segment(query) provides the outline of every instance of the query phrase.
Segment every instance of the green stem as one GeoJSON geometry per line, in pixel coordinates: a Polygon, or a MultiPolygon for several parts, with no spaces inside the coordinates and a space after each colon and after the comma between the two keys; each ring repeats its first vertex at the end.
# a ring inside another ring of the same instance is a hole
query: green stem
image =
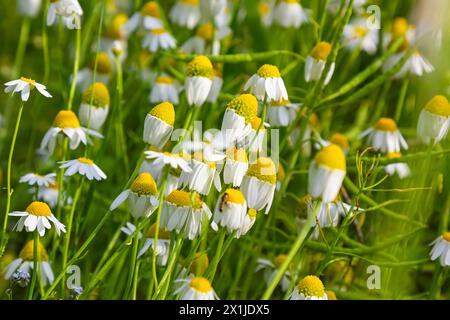
{"type": "MultiPolygon", "coordinates": [[[[133,241],[133,245],[131,255],[131,260],[127,283],[124,298],[127,299],[129,298],[131,289],[133,283],[134,275],[137,271],[136,268],[137,252],[138,254],[139,237],[140,233],[138,229],[139,228],[136,228],[133,241]]],[[[140,226],[140,222],[136,222],[136,226],[140,226]]]]}
{"type": "Polygon", "coordinates": [[[78,28],[76,32],[76,45],[75,60],[74,64],[73,69],[72,81],[69,94],[68,105],[68,110],[71,110],[72,108],[74,95],[75,93],[77,76],[79,67],[80,56],[81,36],[81,28],[78,28]]]}
{"type": "Polygon", "coordinates": [[[217,270],[217,268],[222,256],[222,252],[226,233],[224,229],[221,229],[219,237],[218,244],[216,250],[216,254],[213,261],[211,265],[211,268],[208,277],[211,283],[212,283],[213,280],[217,270]]]}
{"type": "Polygon", "coordinates": [[[33,270],[31,282],[30,286],[28,290],[27,298],[28,300],[32,300],[34,291],[34,288],[37,280],[38,272],[38,262],[39,258],[38,255],[39,235],[37,230],[34,231],[33,252],[33,270]]]}

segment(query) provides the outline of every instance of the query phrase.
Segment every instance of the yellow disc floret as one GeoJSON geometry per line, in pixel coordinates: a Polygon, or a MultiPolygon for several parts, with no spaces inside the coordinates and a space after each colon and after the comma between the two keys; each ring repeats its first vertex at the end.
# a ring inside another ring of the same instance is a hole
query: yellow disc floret
{"type": "Polygon", "coordinates": [[[277,173],[277,180],[279,181],[283,181],[285,177],[285,171],[283,165],[280,163],[279,162],[277,173]]]}
{"type": "MultiPolygon", "coordinates": [[[[158,238],[159,239],[166,239],[164,240],[170,239],[170,232],[164,229],[160,228],[159,227],[158,238]]],[[[146,234],[146,238],[151,238],[151,239],[155,238],[156,227],[156,223],[155,223],[151,225],[146,234]]]]}
{"type": "Polygon", "coordinates": [[[258,213],[257,210],[256,210],[252,208],[250,208],[247,212],[247,216],[251,219],[253,220],[256,219],[257,213],[258,213]]]}
{"type": "Polygon", "coordinates": [[[160,76],[156,78],[155,83],[159,84],[163,84],[170,85],[174,83],[174,82],[173,78],[172,78],[168,76],[160,76]]]}
{"type": "Polygon", "coordinates": [[[309,275],[304,278],[298,283],[297,288],[298,292],[306,297],[320,297],[320,298],[324,297],[325,293],[325,291],[324,286],[322,282],[317,276],[309,275]]]}
{"type": "Polygon", "coordinates": [[[149,16],[157,18],[160,18],[160,12],[159,7],[156,1],[149,1],[141,8],[140,13],[141,15],[145,16],[149,16]]]}
{"type": "Polygon", "coordinates": [[[337,300],[337,298],[335,292],[330,290],[326,290],[325,292],[327,296],[327,299],[330,300],[337,300]]]}
{"type": "MultiPolygon", "coordinates": [[[[19,255],[19,257],[25,261],[30,261],[30,262],[34,260],[34,240],[29,240],[25,245],[21,251],[19,255]]],[[[44,247],[41,242],[39,242],[37,248],[37,260],[41,262],[42,261],[48,261],[48,255],[44,247]]]]}
{"type": "Polygon", "coordinates": [[[232,109],[240,116],[245,118],[245,122],[248,123],[252,121],[256,117],[258,108],[258,104],[257,100],[255,96],[251,94],[242,94],[229,102],[226,106],[227,109],[232,109]]]}
{"type": "Polygon", "coordinates": [[[36,83],[36,81],[32,79],[23,77],[20,77],[20,80],[28,83],[30,87],[30,89],[33,89],[35,87],[36,83]]]}
{"type": "Polygon", "coordinates": [[[209,22],[210,23],[206,23],[200,26],[197,31],[197,35],[207,41],[211,41],[213,38],[214,33],[214,29],[213,24],[209,22]]]}
{"type": "Polygon", "coordinates": [[[365,37],[368,32],[368,28],[364,26],[356,26],[354,30],[356,36],[360,38],[361,38],[365,37]]]}
{"type": "Polygon", "coordinates": [[[449,102],[446,97],[442,96],[443,95],[438,95],[433,98],[429,101],[425,107],[425,111],[426,110],[433,114],[445,117],[450,117],[450,106],[449,102]]]}
{"type": "Polygon", "coordinates": [[[204,77],[210,79],[213,77],[214,73],[213,66],[209,58],[205,56],[201,55],[195,57],[192,61],[188,63],[186,71],[186,75],[189,77],[199,76],[204,77]]]}
{"type": "Polygon", "coordinates": [[[126,14],[120,13],[122,14],[117,14],[112,20],[110,25],[106,28],[105,36],[112,39],[120,39],[124,38],[125,34],[122,28],[126,24],[128,20],[128,16],[126,14]]]}
{"type": "Polygon", "coordinates": [[[347,150],[349,147],[349,143],[348,139],[345,135],[338,133],[336,133],[331,136],[330,141],[333,144],[335,144],[339,146],[344,150],[347,150]]]}
{"type": "Polygon", "coordinates": [[[442,238],[448,242],[450,242],[450,232],[445,232],[444,234],[443,232],[442,238]]]}
{"type": "Polygon", "coordinates": [[[239,190],[230,188],[225,191],[224,196],[226,193],[227,197],[227,202],[238,204],[243,204],[245,203],[245,199],[243,193],[239,190]]]}
{"type": "Polygon", "coordinates": [[[281,75],[278,68],[274,65],[269,64],[265,64],[259,68],[257,72],[257,75],[262,78],[279,78],[282,76],[281,75]]]}
{"type": "Polygon", "coordinates": [[[281,254],[277,256],[274,261],[274,264],[276,268],[280,268],[283,263],[284,263],[287,258],[287,255],[283,254],[281,254]]]}
{"type": "Polygon", "coordinates": [[[98,52],[97,57],[92,59],[89,65],[90,69],[94,71],[95,61],[97,58],[97,72],[101,74],[111,74],[112,70],[112,64],[108,55],[104,52],[98,52]]]}
{"type": "Polygon", "coordinates": [[[407,19],[400,17],[395,19],[392,25],[392,30],[391,30],[393,39],[394,38],[398,38],[405,35],[407,32],[409,28],[409,25],[407,19]]]}
{"type": "Polygon", "coordinates": [[[330,169],[346,171],[346,161],[345,156],[341,148],[334,144],[325,147],[320,151],[316,155],[314,159],[316,165],[324,166],[330,169]]]}
{"type": "Polygon", "coordinates": [[[91,104],[91,100],[93,106],[103,108],[109,106],[110,102],[110,97],[109,92],[107,88],[104,84],[100,82],[96,82],[90,86],[86,89],[82,96],[82,102],[86,104],[91,104]]]}
{"type": "Polygon", "coordinates": [[[246,173],[247,176],[255,177],[260,180],[274,185],[276,184],[277,177],[276,176],[276,168],[274,162],[270,158],[260,157],[255,163],[250,166],[246,173]]]}
{"type": "Polygon", "coordinates": [[[386,156],[388,159],[392,159],[399,158],[402,156],[400,152],[390,152],[386,154],[386,156]]]}
{"type": "Polygon", "coordinates": [[[150,173],[144,172],[140,174],[136,177],[136,178],[131,185],[130,190],[135,193],[139,195],[154,195],[158,193],[157,187],[154,179],[150,173]]]}
{"type": "Polygon", "coordinates": [[[238,162],[248,162],[247,153],[246,155],[245,149],[239,149],[235,147],[233,147],[226,150],[227,159],[228,158],[238,162]]]}
{"type": "Polygon", "coordinates": [[[149,113],[151,115],[163,121],[168,124],[168,125],[173,126],[175,121],[175,111],[172,103],[168,102],[163,102],[154,107],[149,113]]]}
{"type": "Polygon", "coordinates": [[[78,161],[83,164],[92,165],[94,164],[94,161],[90,159],[84,157],[80,157],[79,159],[78,157],[78,161]]]}
{"type": "Polygon", "coordinates": [[[211,285],[211,284],[208,279],[201,277],[194,277],[191,281],[189,285],[192,288],[197,291],[202,293],[206,293],[210,292],[212,288],[211,285]]]}
{"type": "Polygon", "coordinates": [[[263,16],[267,15],[271,10],[271,9],[270,5],[266,2],[259,2],[258,5],[257,10],[260,15],[263,16]]]}
{"type": "MultiPolygon", "coordinates": [[[[260,127],[262,120],[260,117],[254,117],[251,121],[250,123],[252,127],[252,129],[256,130],[260,127]]],[[[263,130],[263,127],[262,128],[263,130]]]]}
{"type": "Polygon", "coordinates": [[[181,3],[186,5],[197,6],[198,6],[199,2],[199,0],[180,0],[181,3]]]}
{"type": "Polygon", "coordinates": [[[51,216],[52,213],[50,208],[46,203],[38,201],[33,201],[26,209],[25,211],[30,214],[36,216],[51,216]]]}
{"type": "Polygon", "coordinates": [[[310,54],[313,58],[317,60],[326,61],[328,57],[331,52],[331,45],[327,42],[320,42],[313,48],[310,54]]]}
{"type": "Polygon", "coordinates": [[[397,127],[396,123],[393,119],[389,118],[382,118],[375,124],[374,128],[377,130],[381,131],[394,132],[398,130],[397,127]]]}
{"type": "Polygon", "coordinates": [[[191,207],[195,209],[201,209],[203,204],[201,197],[198,193],[194,192],[191,193],[186,191],[180,190],[174,190],[166,197],[166,201],[179,207],[191,207]]]}
{"type": "Polygon", "coordinates": [[[54,120],[53,125],[55,127],[62,128],[60,129],[69,128],[78,128],[80,127],[80,123],[78,118],[75,113],[69,110],[61,110],[63,111],[59,111],[54,120]]]}

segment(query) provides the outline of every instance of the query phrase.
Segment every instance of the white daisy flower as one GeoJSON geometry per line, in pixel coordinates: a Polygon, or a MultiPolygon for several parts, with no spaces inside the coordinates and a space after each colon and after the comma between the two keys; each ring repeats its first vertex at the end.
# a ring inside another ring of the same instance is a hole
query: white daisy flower
{"type": "Polygon", "coordinates": [[[208,96],[206,101],[212,103],[217,103],[218,98],[220,94],[223,84],[222,71],[220,66],[216,65],[214,67],[214,75],[212,78],[212,85],[208,96]]]}
{"type": "Polygon", "coordinates": [[[384,46],[387,47],[398,39],[404,37],[407,39],[399,49],[403,51],[407,49],[409,45],[416,43],[417,37],[417,30],[415,25],[409,23],[407,19],[402,17],[398,17],[393,20],[390,31],[386,32],[383,41],[384,46]]]}
{"type": "Polygon", "coordinates": [[[158,148],[162,148],[166,143],[169,139],[172,133],[175,120],[175,113],[173,105],[169,102],[163,102],[154,107],[146,116],[144,124],[143,138],[144,142],[149,144],[158,148]]]}
{"type": "Polygon", "coordinates": [[[17,9],[20,15],[28,17],[36,17],[39,13],[41,7],[42,1],[43,0],[18,0],[16,1],[17,7],[17,9]]]}
{"type": "Polygon", "coordinates": [[[165,165],[170,165],[173,170],[181,169],[183,172],[190,173],[193,171],[189,166],[186,160],[182,157],[180,155],[167,152],[160,152],[149,150],[144,152],[147,160],[153,160],[153,165],[162,169],[165,165]]]}
{"type": "Polygon", "coordinates": [[[182,284],[178,289],[174,291],[174,295],[180,294],[179,300],[217,300],[219,299],[217,295],[211,285],[210,281],[207,278],[190,276],[186,279],[179,279],[175,281],[182,284]]]}
{"type": "Polygon", "coordinates": [[[246,153],[244,149],[239,149],[234,147],[227,150],[223,173],[224,184],[232,184],[233,187],[240,187],[243,178],[247,171],[249,166],[247,157],[246,153]]]}
{"type": "Polygon", "coordinates": [[[297,113],[301,104],[296,103],[292,103],[288,100],[284,100],[276,101],[272,100],[268,106],[267,111],[267,116],[269,124],[273,127],[286,127],[290,125],[297,117],[297,113]]]}
{"type": "Polygon", "coordinates": [[[275,100],[288,100],[288,96],[283,79],[282,80],[281,75],[277,67],[273,65],[266,64],[259,68],[256,74],[252,75],[245,85],[244,87],[244,91],[248,91],[256,96],[261,102],[267,96],[268,101],[275,100]]]}
{"type": "Polygon", "coordinates": [[[194,28],[198,23],[200,19],[201,15],[199,4],[199,0],[178,0],[169,13],[169,17],[172,22],[177,25],[183,27],[190,29],[194,28]]]}
{"type": "Polygon", "coordinates": [[[90,159],[83,157],[74,160],[62,161],[58,163],[62,164],[60,166],[61,169],[66,169],[64,176],[71,176],[77,173],[85,177],[89,180],[95,180],[99,181],[104,180],[107,178],[104,172],[90,159]]]}
{"type": "Polygon", "coordinates": [[[149,99],[150,103],[155,103],[170,102],[174,104],[179,104],[179,96],[180,86],[178,82],[174,79],[166,74],[162,74],[156,78],[153,84],[149,99]]]}
{"type": "MultiPolygon", "coordinates": [[[[18,258],[14,260],[5,268],[4,272],[6,280],[10,279],[16,271],[21,271],[29,273],[34,267],[34,240],[29,240],[25,245],[21,251],[18,258]]],[[[39,279],[44,287],[48,284],[53,284],[54,279],[54,275],[50,264],[48,255],[44,247],[40,241],[37,247],[37,257],[39,274],[40,278],[39,279]]]]}
{"type": "Polygon", "coordinates": [[[128,16],[124,13],[120,13],[115,15],[103,34],[100,41],[100,50],[107,53],[112,61],[116,60],[116,55],[122,63],[126,59],[127,55],[128,42],[127,39],[129,35],[126,30],[125,26],[128,20],[128,16]]]}
{"type": "Polygon", "coordinates": [[[274,15],[275,19],[282,27],[287,28],[298,28],[304,23],[309,21],[308,15],[302,7],[298,0],[280,0],[275,8],[274,15]]]}
{"type": "Polygon", "coordinates": [[[57,19],[57,16],[61,18],[65,26],[69,29],[80,29],[81,25],[81,15],[83,15],[83,11],[78,1],[79,0],[51,0],[48,10],[47,17],[47,25],[49,26],[54,24],[57,19]]]}
{"type": "Polygon", "coordinates": [[[176,39],[169,33],[163,28],[158,28],[156,29],[152,29],[147,32],[143,39],[142,44],[142,48],[146,48],[151,52],[156,52],[161,49],[161,50],[165,50],[172,49],[176,47],[176,39]]]}
{"type": "Polygon", "coordinates": [[[43,149],[47,149],[50,154],[53,154],[56,145],[57,139],[60,134],[65,135],[69,139],[70,143],[70,149],[74,150],[78,147],[81,141],[85,146],[88,142],[88,134],[98,138],[103,138],[103,136],[94,130],[88,129],[81,127],[80,123],[76,115],[72,111],[68,110],[61,110],[56,116],[54,120],[53,125],[46,133],[43,138],[40,148],[43,149]]]}
{"type": "Polygon", "coordinates": [[[381,118],[373,127],[368,129],[362,133],[358,137],[359,139],[363,138],[367,136],[367,143],[377,151],[384,153],[395,152],[399,152],[403,149],[408,150],[408,145],[406,141],[401,134],[397,127],[397,125],[393,119],[389,118],[381,118]]]}
{"type": "Polygon", "coordinates": [[[105,122],[108,115],[110,102],[110,97],[109,92],[107,88],[104,84],[100,82],[96,82],[89,87],[82,95],[82,102],[79,108],[78,114],[80,122],[83,126],[88,127],[94,130],[98,130],[102,127],[105,122]]]}
{"type": "Polygon", "coordinates": [[[187,98],[188,103],[190,106],[194,105],[198,107],[204,104],[209,95],[212,85],[212,78],[214,74],[214,70],[211,62],[208,57],[204,56],[197,56],[187,65],[186,72],[186,77],[184,85],[185,89],[185,93],[187,98]]]}
{"type": "Polygon", "coordinates": [[[57,220],[55,216],[52,213],[50,207],[46,203],[37,201],[33,201],[24,211],[14,211],[8,214],[11,216],[16,216],[21,217],[13,229],[21,232],[25,226],[26,232],[32,232],[36,229],[41,237],[45,235],[46,229],[51,229],[51,221],[53,224],[59,237],[61,230],[64,234],[66,231],[65,226],[57,220]]]}
{"type": "MultiPolygon", "coordinates": [[[[433,72],[434,68],[432,64],[424,57],[421,54],[418,50],[415,50],[413,54],[408,59],[397,74],[392,77],[395,79],[401,78],[404,76],[411,74],[420,77],[425,74],[433,72]]],[[[404,56],[408,52],[404,51],[390,56],[383,66],[383,71],[386,72],[394,67],[404,56]]]]}
{"type": "Polygon", "coordinates": [[[247,207],[246,202],[244,196],[240,190],[230,188],[226,190],[217,202],[214,213],[214,222],[219,226],[226,228],[229,233],[242,229],[243,220],[247,213],[247,207]]]}
{"type": "Polygon", "coordinates": [[[340,147],[342,147],[341,148],[345,155],[347,155],[349,150],[349,143],[348,138],[344,135],[339,133],[335,133],[330,137],[329,141],[322,139],[320,136],[318,137],[319,141],[316,145],[317,150],[323,149],[322,148],[331,145],[329,144],[334,144],[340,147]]]}
{"type": "Polygon", "coordinates": [[[44,175],[43,176],[35,173],[28,173],[20,178],[19,183],[26,183],[31,186],[37,185],[39,187],[47,187],[50,185],[55,183],[55,181],[56,173],[51,173],[44,175]]]}
{"type": "Polygon", "coordinates": [[[212,23],[208,22],[209,23],[202,24],[198,29],[195,36],[190,38],[181,46],[179,50],[184,53],[189,54],[206,54],[207,50],[207,45],[211,43],[215,37],[216,32],[212,23]]]}
{"type": "Polygon", "coordinates": [[[157,207],[159,203],[158,196],[158,192],[155,180],[149,173],[143,172],[137,176],[131,185],[130,188],[120,193],[118,197],[113,202],[110,207],[111,212],[118,207],[126,200],[128,199],[128,207],[131,213],[134,218],[147,217],[151,216],[151,215],[157,207]]]}
{"type": "Polygon", "coordinates": [[[220,174],[216,167],[216,163],[206,160],[201,152],[194,152],[194,158],[189,160],[188,163],[192,171],[190,172],[183,171],[181,174],[179,184],[180,187],[186,187],[203,195],[208,195],[213,183],[218,191],[221,191],[221,187],[220,174]]]}
{"type": "Polygon", "coordinates": [[[308,187],[309,193],[315,198],[321,198],[323,202],[330,202],[335,200],[338,194],[346,174],[346,161],[345,156],[341,148],[337,145],[331,144],[317,153],[310,165],[308,187]]]}
{"type": "Polygon", "coordinates": [[[255,209],[249,208],[245,216],[244,217],[240,227],[236,232],[235,238],[239,238],[242,236],[247,234],[253,226],[256,221],[256,217],[258,212],[255,209]]]}
{"type": "Polygon", "coordinates": [[[270,210],[276,187],[276,170],[275,165],[270,158],[259,157],[254,164],[251,164],[244,177],[241,184],[241,190],[245,197],[249,208],[252,208],[258,211],[266,208],[265,212],[267,215],[270,210]]]}
{"type": "Polygon", "coordinates": [[[446,232],[441,236],[440,236],[431,243],[430,245],[434,245],[430,253],[431,260],[434,261],[439,258],[442,267],[450,266],[450,232],[446,232]]]}
{"type": "Polygon", "coordinates": [[[258,2],[258,6],[257,8],[261,21],[262,25],[266,27],[270,27],[272,25],[274,18],[274,14],[275,0],[261,0],[258,2]]]}
{"type": "MultiPolygon", "coordinates": [[[[164,200],[162,209],[160,225],[161,227],[170,231],[175,231],[182,234],[184,238],[192,240],[199,236],[200,236],[203,226],[208,223],[211,218],[212,214],[210,210],[199,194],[195,192],[190,192],[179,190],[174,190],[164,200]]],[[[212,225],[213,229],[217,229],[217,225],[213,221],[212,225]]]]}
{"type": "Polygon", "coordinates": [[[309,275],[300,280],[296,287],[294,289],[290,297],[290,300],[328,300],[327,294],[326,294],[324,286],[321,280],[317,276],[309,275]]]}
{"type": "MultiPolygon", "coordinates": [[[[276,257],[273,262],[269,260],[260,258],[257,259],[257,266],[255,272],[263,270],[264,274],[264,280],[267,286],[269,285],[277,274],[279,269],[286,259],[288,255],[282,254],[276,257]]],[[[291,273],[287,270],[283,275],[281,281],[280,280],[281,289],[284,293],[287,291],[290,285],[291,281],[291,273]]]]}
{"type": "Polygon", "coordinates": [[[21,92],[21,97],[22,101],[26,101],[29,99],[30,91],[35,88],[44,96],[48,98],[53,97],[46,90],[46,86],[42,85],[43,84],[38,83],[34,80],[22,77],[19,79],[10,81],[4,84],[6,87],[3,92],[7,93],[12,92],[12,94],[16,92],[21,92]]]}
{"type": "MultiPolygon", "coordinates": [[[[327,42],[320,42],[315,46],[307,57],[305,65],[304,76],[306,82],[315,81],[319,81],[325,68],[328,58],[331,52],[331,45],[327,42]]],[[[324,85],[328,85],[333,75],[335,68],[335,63],[333,62],[330,67],[328,73],[325,78],[324,85]]]]}
{"type": "Polygon", "coordinates": [[[430,100],[420,114],[417,127],[417,134],[420,139],[427,144],[432,143],[438,143],[446,137],[450,127],[450,105],[446,97],[439,95],[430,100]]]}
{"type": "Polygon", "coordinates": [[[202,16],[206,18],[213,18],[225,9],[226,9],[227,5],[227,0],[200,0],[200,7],[202,16]]]}
{"type": "Polygon", "coordinates": [[[377,52],[379,40],[379,33],[377,29],[372,29],[368,28],[366,19],[358,19],[345,26],[343,34],[343,40],[346,48],[352,51],[356,49],[360,49],[371,55],[375,54],[377,52]]]}
{"type": "Polygon", "coordinates": [[[161,14],[159,6],[156,1],[149,1],[143,5],[140,11],[133,14],[124,27],[124,28],[128,34],[133,32],[140,27],[142,27],[147,30],[152,29],[163,28],[163,23],[161,20],[161,14]]]}
{"type": "MultiPolygon", "coordinates": [[[[399,162],[397,163],[392,163],[385,166],[385,171],[391,176],[393,176],[396,172],[400,178],[403,179],[409,177],[411,174],[409,166],[405,163],[403,162],[399,162]]],[[[389,159],[394,159],[399,158],[402,156],[400,152],[391,152],[385,156],[389,159]]]]}
{"type": "Polygon", "coordinates": [[[112,75],[113,67],[110,56],[105,52],[99,52],[96,59],[95,56],[90,62],[87,67],[80,70],[77,75],[76,81],[76,85],[84,92],[93,82],[93,73],[95,65],[95,61],[97,58],[96,82],[101,82],[107,85],[112,75]]]}

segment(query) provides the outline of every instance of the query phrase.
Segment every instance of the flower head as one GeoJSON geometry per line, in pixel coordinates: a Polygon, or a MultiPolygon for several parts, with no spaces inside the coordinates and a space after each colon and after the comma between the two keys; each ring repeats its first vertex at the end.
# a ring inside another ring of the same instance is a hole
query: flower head
{"type": "Polygon", "coordinates": [[[35,88],[44,96],[48,98],[52,98],[52,95],[46,91],[46,86],[36,82],[37,81],[24,77],[20,77],[22,78],[5,83],[6,88],[4,90],[5,93],[13,92],[11,93],[21,92],[21,97],[22,101],[27,101],[29,97],[31,91],[35,88]]]}

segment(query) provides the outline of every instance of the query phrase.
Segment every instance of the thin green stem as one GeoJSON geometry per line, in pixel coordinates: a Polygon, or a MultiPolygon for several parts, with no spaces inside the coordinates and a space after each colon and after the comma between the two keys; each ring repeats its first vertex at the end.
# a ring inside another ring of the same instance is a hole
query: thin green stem
{"type": "Polygon", "coordinates": [[[39,241],[39,235],[37,229],[34,232],[34,234],[33,239],[34,237],[33,246],[33,270],[32,277],[30,285],[28,289],[27,298],[28,300],[32,300],[35,286],[37,280],[38,274],[38,265],[39,255],[38,251],[39,241]]]}
{"type": "Polygon", "coordinates": [[[76,32],[76,44],[75,59],[73,68],[72,81],[69,94],[68,105],[68,110],[72,109],[74,94],[75,96],[76,83],[78,72],[80,60],[81,35],[81,28],[78,28],[76,32]]]}

